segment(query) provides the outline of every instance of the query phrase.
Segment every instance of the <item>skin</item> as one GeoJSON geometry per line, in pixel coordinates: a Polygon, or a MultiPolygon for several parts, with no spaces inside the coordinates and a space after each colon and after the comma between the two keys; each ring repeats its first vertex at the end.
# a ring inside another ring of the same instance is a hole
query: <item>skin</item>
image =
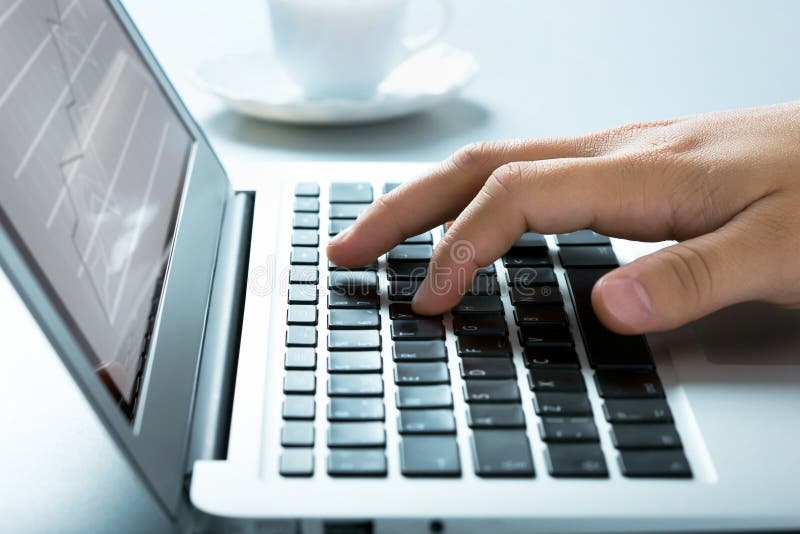
{"type": "Polygon", "coordinates": [[[588,228],[610,236],[643,241],[674,240],[678,243],[616,269],[597,281],[591,297],[597,316],[609,329],[626,334],[668,330],[740,301],[761,300],[785,307],[800,307],[800,101],[773,106],[700,115],[664,121],[627,125],[582,137],[479,143],[460,149],[434,171],[379,198],[350,229],[331,240],[327,252],[331,261],[346,268],[366,264],[408,237],[454,219],[454,223],[433,253],[431,273],[413,299],[414,310],[423,314],[438,314],[457,304],[477,269],[499,258],[526,230],[549,234],[588,228]]]}

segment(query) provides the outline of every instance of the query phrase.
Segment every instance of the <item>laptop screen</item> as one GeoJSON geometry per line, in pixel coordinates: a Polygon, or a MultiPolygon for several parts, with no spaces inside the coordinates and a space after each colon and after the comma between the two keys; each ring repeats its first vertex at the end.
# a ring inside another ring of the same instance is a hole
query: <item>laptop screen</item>
{"type": "Polygon", "coordinates": [[[132,412],[172,240],[187,162],[194,141],[109,6],[100,0],[0,1],[0,153],[0,220],[15,240],[85,350],[96,371],[129,416],[132,412]]]}

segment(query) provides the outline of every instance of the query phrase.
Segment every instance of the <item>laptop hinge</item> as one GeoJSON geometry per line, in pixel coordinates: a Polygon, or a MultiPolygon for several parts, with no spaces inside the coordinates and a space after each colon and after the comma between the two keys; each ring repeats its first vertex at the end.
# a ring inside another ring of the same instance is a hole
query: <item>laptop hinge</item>
{"type": "Polygon", "coordinates": [[[187,461],[186,472],[190,473],[196,460],[224,458],[227,447],[242,319],[251,236],[254,194],[250,192],[237,192],[229,201],[225,211],[213,281],[197,385],[187,461]]]}

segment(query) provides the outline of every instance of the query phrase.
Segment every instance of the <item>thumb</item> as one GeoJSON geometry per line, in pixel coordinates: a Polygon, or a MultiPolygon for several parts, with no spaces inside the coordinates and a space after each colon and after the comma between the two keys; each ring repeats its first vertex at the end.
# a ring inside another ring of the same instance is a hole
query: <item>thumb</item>
{"type": "Polygon", "coordinates": [[[635,334],[672,329],[724,307],[735,303],[757,298],[768,277],[758,271],[769,267],[763,242],[754,237],[755,231],[746,231],[746,225],[729,225],[716,232],[704,235],[658,251],[610,272],[598,281],[592,292],[592,301],[597,316],[609,328],[622,334],[635,334]]]}

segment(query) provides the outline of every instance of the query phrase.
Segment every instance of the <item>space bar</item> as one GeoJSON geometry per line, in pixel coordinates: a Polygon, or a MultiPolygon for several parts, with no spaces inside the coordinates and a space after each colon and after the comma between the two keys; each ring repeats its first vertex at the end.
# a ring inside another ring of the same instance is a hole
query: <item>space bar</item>
{"type": "Polygon", "coordinates": [[[585,343],[590,365],[594,368],[654,368],[650,350],[643,335],[627,336],[617,334],[605,328],[595,315],[591,302],[591,291],[596,281],[611,270],[609,269],[566,269],[578,319],[585,343]]]}

